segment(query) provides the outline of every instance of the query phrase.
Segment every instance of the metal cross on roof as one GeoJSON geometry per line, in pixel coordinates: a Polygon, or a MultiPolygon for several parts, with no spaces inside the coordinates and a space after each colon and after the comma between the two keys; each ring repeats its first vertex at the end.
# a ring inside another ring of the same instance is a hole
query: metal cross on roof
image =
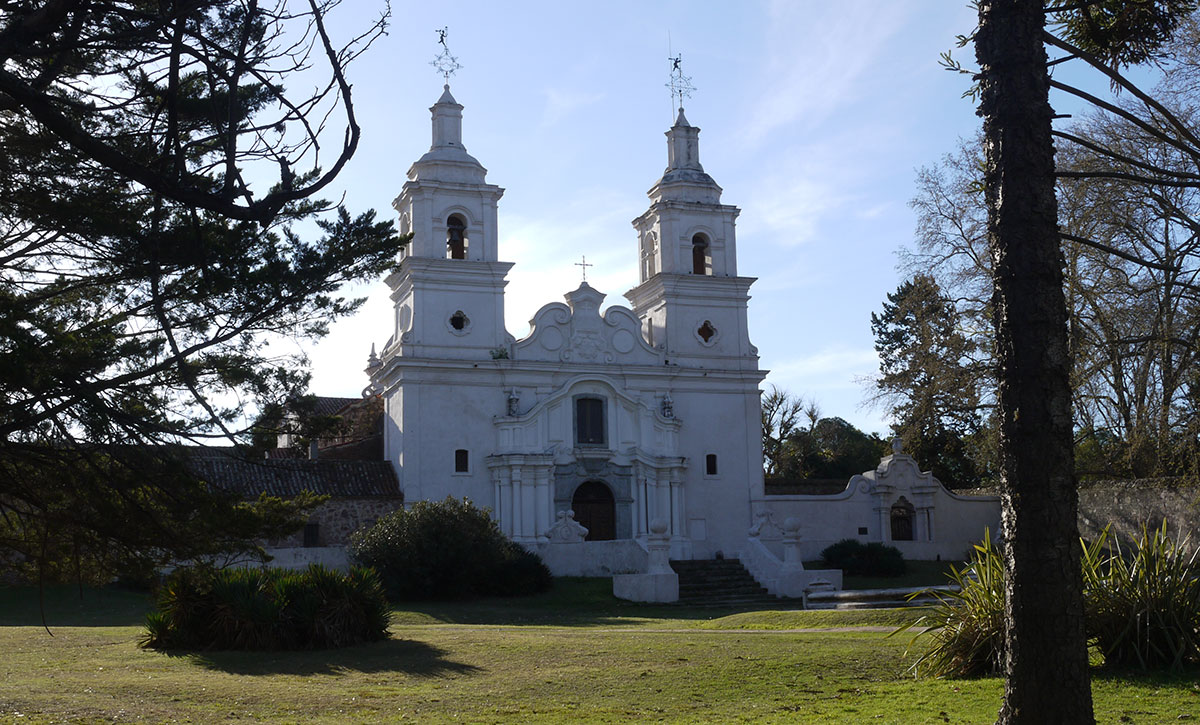
{"type": "Polygon", "coordinates": [[[438,73],[443,75],[445,81],[448,85],[449,78],[458,70],[462,68],[456,57],[451,54],[446,43],[446,38],[448,34],[448,26],[445,26],[441,29],[435,30],[438,36],[438,42],[442,48],[440,52],[430,64],[436,69],[438,73]]]}
{"type": "Polygon", "coordinates": [[[586,257],[585,255],[581,257],[581,263],[575,263],[574,266],[580,266],[582,274],[582,281],[586,284],[586,269],[594,265],[586,262],[586,257]]]}
{"type": "Polygon", "coordinates": [[[671,89],[672,96],[677,99],[677,104],[682,110],[684,98],[690,98],[693,91],[698,90],[691,84],[691,78],[683,74],[681,66],[682,62],[682,55],[678,53],[675,57],[667,59],[672,63],[670,81],[666,86],[671,89]]]}

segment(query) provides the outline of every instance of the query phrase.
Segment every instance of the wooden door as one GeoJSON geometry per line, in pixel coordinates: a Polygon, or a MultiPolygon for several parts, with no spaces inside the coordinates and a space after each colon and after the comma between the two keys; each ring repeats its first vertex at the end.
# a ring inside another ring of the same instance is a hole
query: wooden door
{"type": "Polygon", "coordinates": [[[612,492],[607,485],[598,481],[588,481],[577,487],[572,500],[572,508],[575,513],[575,520],[588,529],[587,541],[615,540],[615,501],[612,492]]]}

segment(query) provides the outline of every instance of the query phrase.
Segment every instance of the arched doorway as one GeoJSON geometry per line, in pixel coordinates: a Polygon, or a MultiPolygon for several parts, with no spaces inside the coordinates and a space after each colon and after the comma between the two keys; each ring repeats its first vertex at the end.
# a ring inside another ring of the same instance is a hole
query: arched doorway
{"type": "Polygon", "coordinates": [[[572,499],[572,508],[575,513],[575,520],[589,530],[585,540],[590,541],[612,540],[616,538],[616,516],[614,495],[608,486],[598,481],[586,481],[577,488],[572,499]]]}
{"type": "Polygon", "coordinates": [[[910,541],[914,540],[913,524],[915,515],[915,507],[902,495],[891,509],[891,538],[895,541],[910,541]]]}

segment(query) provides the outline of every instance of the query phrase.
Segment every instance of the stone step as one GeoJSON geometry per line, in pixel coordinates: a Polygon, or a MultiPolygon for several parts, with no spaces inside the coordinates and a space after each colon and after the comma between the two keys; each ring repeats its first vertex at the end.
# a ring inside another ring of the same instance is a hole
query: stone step
{"type": "Polygon", "coordinates": [[[768,606],[777,605],[780,600],[770,594],[758,584],[740,562],[736,559],[672,561],[671,565],[679,576],[680,592],[680,603],[692,606],[731,607],[768,606]]]}
{"type": "Polygon", "coordinates": [[[689,580],[680,585],[681,589],[685,590],[690,589],[719,589],[734,588],[742,586],[749,586],[753,588],[759,588],[759,584],[753,580],[738,579],[716,581],[708,580],[703,581],[689,580]]]}
{"type": "Polygon", "coordinates": [[[757,586],[753,579],[736,578],[716,579],[693,579],[689,578],[683,583],[681,583],[681,587],[706,588],[720,588],[730,586],[736,586],[742,584],[753,584],[757,586]]]}

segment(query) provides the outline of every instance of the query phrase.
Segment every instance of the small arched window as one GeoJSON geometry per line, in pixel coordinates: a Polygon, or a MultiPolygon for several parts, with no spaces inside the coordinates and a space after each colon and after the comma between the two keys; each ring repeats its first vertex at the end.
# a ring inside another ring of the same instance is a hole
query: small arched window
{"type": "Polygon", "coordinates": [[[447,259],[466,259],[467,251],[469,242],[467,234],[466,222],[459,214],[453,214],[447,220],[447,259]]]}
{"type": "Polygon", "coordinates": [[[456,449],[454,458],[455,462],[455,473],[464,473],[469,472],[469,452],[465,449],[456,449]]]}
{"type": "Polygon", "coordinates": [[[718,475],[717,454],[706,454],[706,475],[713,476],[718,475]]]}
{"type": "Polygon", "coordinates": [[[692,259],[693,273],[700,275],[712,275],[712,261],[710,244],[706,236],[702,234],[695,234],[692,239],[692,259]]]}

